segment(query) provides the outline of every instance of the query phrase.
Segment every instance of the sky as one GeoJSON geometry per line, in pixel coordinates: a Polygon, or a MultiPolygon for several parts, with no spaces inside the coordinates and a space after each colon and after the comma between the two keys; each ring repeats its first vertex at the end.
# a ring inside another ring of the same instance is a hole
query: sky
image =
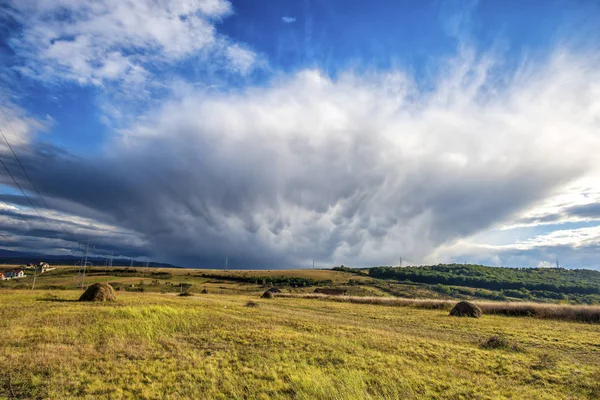
{"type": "Polygon", "coordinates": [[[412,1],[216,0],[0,0],[0,161],[0,249],[66,255],[81,254],[81,243],[89,241],[95,254],[165,262],[194,267],[228,268],[288,268],[348,266],[411,265],[463,262],[498,266],[587,268],[600,269],[600,93],[600,3],[592,0],[491,1],[412,1]]]}

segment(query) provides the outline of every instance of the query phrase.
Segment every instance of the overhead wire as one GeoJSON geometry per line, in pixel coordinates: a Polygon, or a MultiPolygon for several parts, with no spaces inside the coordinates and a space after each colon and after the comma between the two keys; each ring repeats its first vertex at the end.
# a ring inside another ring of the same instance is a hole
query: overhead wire
{"type": "MultiPolygon", "coordinates": [[[[63,232],[68,235],[66,230],[57,216],[54,212],[50,207],[35,184],[11,145],[1,128],[0,133],[14,157],[17,162],[24,173],[24,174],[35,191],[44,204],[47,210],[51,213],[54,218],[54,220],[60,227],[63,232]]],[[[13,134],[16,134],[9,119],[4,109],[0,103],[0,109],[7,123],[13,134]]]]}
{"type": "Polygon", "coordinates": [[[12,180],[23,195],[27,200],[31,207],[35,210],[38,215],[44,222],[50,231],[59,239],[61,239],[60,238],[53,228],[52,229],[45,218],[43,217],[37,208],[30,199],[25,192],[14,176],[10,171],[4,161],[0,158],[0,162],[12,180]]]}
{"type": "MultiPolygon", "coordinates": [[[[23,221],[27,226],[28,228],[30,227],[29,222],[19,213],[11,211],[13,210],[8,210],[11,214],[17,217],[23,221]]],[[[0,201],[0,202],[10,209],[10,204],[5,201],[1,200],[0,201]]]]}
{"type": "MultiPolygon", "coordinates": [[[[68,236],[69,234],[56,214],[46,201],[37,187],[13,148],[3,130],[1,128],[0,133],[25,176],[46,208],[52,215],[54,219],[53,219],[60,227],[63,233],[68,236]]],[[[36,212],[39,217],[43,220],[45,224],[57,239],[61,239],[57,233],[50,225],[45,217],[40,213],[38,209],[27,195],[23,189],[2,159],[0,157],[0,162],[12,180],[31,206],[36,212]]],[[[0,110],[13,134],[15,134],[15,131],[2,105],[0,103],[0,110]]],[[[27,224],[27,222],[19,213],[17,215],[27,224]]]]}

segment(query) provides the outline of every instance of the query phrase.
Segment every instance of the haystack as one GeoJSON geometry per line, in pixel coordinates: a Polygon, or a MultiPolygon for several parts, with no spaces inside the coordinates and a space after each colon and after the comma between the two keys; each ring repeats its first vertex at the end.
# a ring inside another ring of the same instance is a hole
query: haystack
{"type": "Polygon", "coordinates": [[[280,291],[279,289],[275,287],[271,287],[271,288],[267,290],[267,292],[276,293],[281,293],[281,289],[280,291]]]}
{"type": "Polygon", "coordinates": [[[449,315],[452,316],[467,317],[478,318],[482,316],[482,311],[476,304],[466,301],[461,301],[455,305],[453,309],[451,310],[449,315]]]}
{"type": "Polygon", "coordinates": [[[109,284],[105,283],[96,283],[89,286],[79,299],[79,301],[116,301],[116,296],[115,292],[109,284]]]}
{"type": "Polygon", "coordinates": [[[261,297],[264,298],[273,298],[274,296],[273,292],[269,291],[265,291],[261,297]]]}

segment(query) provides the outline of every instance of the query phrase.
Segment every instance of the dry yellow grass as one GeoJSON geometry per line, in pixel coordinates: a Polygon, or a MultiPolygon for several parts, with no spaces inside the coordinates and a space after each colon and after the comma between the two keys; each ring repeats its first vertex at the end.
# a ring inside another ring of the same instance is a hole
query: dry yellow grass
{"type": "MultiPolygon", "coordinates": [[[[510,316],[526,316],[549,319],[555,319],[594,323],[600,323],[600,306],[554,304],[526,302],[489,302],[474,301],[482,310],[486,314],[494,314],[510,316]]],[[[415,299],[380,297],[334,296],[312,293],[274,293],[275,297],[299,298],[323,300],[361,304],[370,304],[390,306],[411,307],[426,309],[440,309],[449,310],[456,304],[457,300],[421,299],[415,299]]]]}
{"type": "Polygon", "coordinates": [[[600,332],[597,325],[526,318],[510,318],[492,315],[477,320],[448,317],[446,310],[428,310],[409,307],[402,308],[295,298],[260,299],[246,296],[206,295],[189,297],[152,293],[119,293],[116,304],[77,303],[80,291],[43,292],[39,291],[0,290],[0,398],[99,399],[216,399],[237,398],[260,399],[419,399],[423,398],[478,399],[516,398],[520,399],[595,398],[600,397],[600,332]],[[506,338],[508,345],[497,349],[485,348],[480,344],[494,335],[506,338]],[[245,307],[249,300],[259,303],[259,307],[245,307]]]}

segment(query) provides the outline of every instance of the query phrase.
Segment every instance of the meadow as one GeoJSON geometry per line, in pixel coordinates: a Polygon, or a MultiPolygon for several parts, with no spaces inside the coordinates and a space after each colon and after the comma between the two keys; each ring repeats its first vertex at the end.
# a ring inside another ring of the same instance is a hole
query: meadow
{"type": "Polygon", "coordinates": [[[76,301],[82,290],[0,290],[0,398],[172,399],[193,398],[211,399],[242,398],[254,399],[485,398],[553,399],[562,398],[600,398],[600,326],[595,324],[490,315],[475,319],[449,317],[447,310],[398,307],[287,297],[261,299],[255,294],[210,294],[182,297],[172,293],[118,291],[118,301],[113,303],[81,303],[76,301]],[[256,303],[256,307],[246,307],[249,301],[256,303]]]}

